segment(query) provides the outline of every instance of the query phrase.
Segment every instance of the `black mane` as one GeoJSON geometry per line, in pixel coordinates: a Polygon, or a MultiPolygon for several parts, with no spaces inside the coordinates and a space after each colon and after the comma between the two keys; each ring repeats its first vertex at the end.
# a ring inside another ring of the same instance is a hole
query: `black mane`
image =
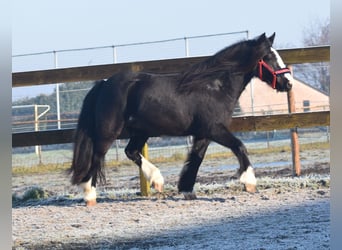
{"type": "Polygon", "coordinates": [[[221,77],[225,75],[242,73],[244,74],[253,69],[257,61],[263,57],[266,53],[266,46],[259,46],[257,53],[256,52],[256,48],[259,44],[257,38],[252,40],[244,40],[227,47],[199,63],[195,64],[181,74],[178,89],[181,91],[189,91],[195,88],[201,88],[201,86],[213,80],[221,77]]]}

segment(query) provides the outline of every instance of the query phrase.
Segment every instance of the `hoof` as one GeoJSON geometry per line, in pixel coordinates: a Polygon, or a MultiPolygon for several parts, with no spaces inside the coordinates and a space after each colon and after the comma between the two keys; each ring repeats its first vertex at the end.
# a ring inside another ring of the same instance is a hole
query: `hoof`
{"type": "Polygon", "coordinates": [[[89,207],[95,206],[97,204],[96,200],[89,200],[87,201],[86,202],[86,206],[89,207]]]}
{"type": "Polygon", "coordinates": [[[183,193],[185,201],[186,200],[193,200],[197,199],[197,198],[196,194],[192,192],[187,192],[189,193],[183,193]]]}
{"type": "Polygon", "coordinates": [[[256,185],[252,184],[245,184],[245,190],[250,193],[256,193],[257,192],[256,185]]]}
{"type": "Polygon", "coordinates": [[[160,192],[159,193],[163,192],[163,183],[158,183],[154,182],[152,185],[156,191],[160,192]]]}
{"type": "Polygon", "coordinates": [[[245,190],[250,193],[255,193],[256,191],[256,186],[257,182],[255,177],[253,168],[250,166],[249,166],[246,171],[243,172],[240,177],[240,182],[244,184],[245,186],[245,190]]]}

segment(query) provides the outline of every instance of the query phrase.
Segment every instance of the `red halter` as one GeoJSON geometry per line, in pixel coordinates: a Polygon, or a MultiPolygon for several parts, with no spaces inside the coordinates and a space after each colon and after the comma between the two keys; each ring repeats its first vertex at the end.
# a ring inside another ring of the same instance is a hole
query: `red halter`
{"type": "Polygon", "coordinates": [[[276,85],[276,78],[277,76],[282,74],[289,73],[291,74],[291,72],[289,68],[284,68],[274,71],[271,66],[267,64],[264,60],[260,59],[258,63],[259,67],[259,77],[262,81],[263,79],[262,68],[264,67],[266,69],[273,75],[272,86],[273,89],[275,89],[276,85]]]}

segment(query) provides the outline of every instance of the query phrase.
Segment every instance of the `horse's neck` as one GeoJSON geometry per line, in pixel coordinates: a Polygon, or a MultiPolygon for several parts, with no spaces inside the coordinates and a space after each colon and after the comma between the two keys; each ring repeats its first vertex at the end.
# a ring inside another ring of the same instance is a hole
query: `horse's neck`
{"type": "Polygon", "coordinates": [[[227,94],[231,97],[232,101],[233,99],[236,103],[237,101],[246,87],[253,77],[253,74],[251,73],[248,74],[236,76],[234,80],[226,83],[226,88],[227,94]]]}

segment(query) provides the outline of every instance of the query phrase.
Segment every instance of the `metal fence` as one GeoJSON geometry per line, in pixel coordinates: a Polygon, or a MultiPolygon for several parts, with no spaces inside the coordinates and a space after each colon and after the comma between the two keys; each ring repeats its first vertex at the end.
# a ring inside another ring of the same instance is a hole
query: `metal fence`
{"type": "Polygon", "coordinates": [[[153,41],[129,43],[125,44],[116,44],[105,46],[58,50],[41,52],[13,55],[13,72],[36,70],[41,69],[63,68],[79,66],[94,65],[99,65],[109,63],[122,63],[132,61],[151,60],[182,57],[205,55],[211,54],[239,39],[248,38],[249,34],[248,30],[240,31],[192,36],[153,41]],[[27,62],[33,58],[39,62],[35,65],[27,62]]]}

